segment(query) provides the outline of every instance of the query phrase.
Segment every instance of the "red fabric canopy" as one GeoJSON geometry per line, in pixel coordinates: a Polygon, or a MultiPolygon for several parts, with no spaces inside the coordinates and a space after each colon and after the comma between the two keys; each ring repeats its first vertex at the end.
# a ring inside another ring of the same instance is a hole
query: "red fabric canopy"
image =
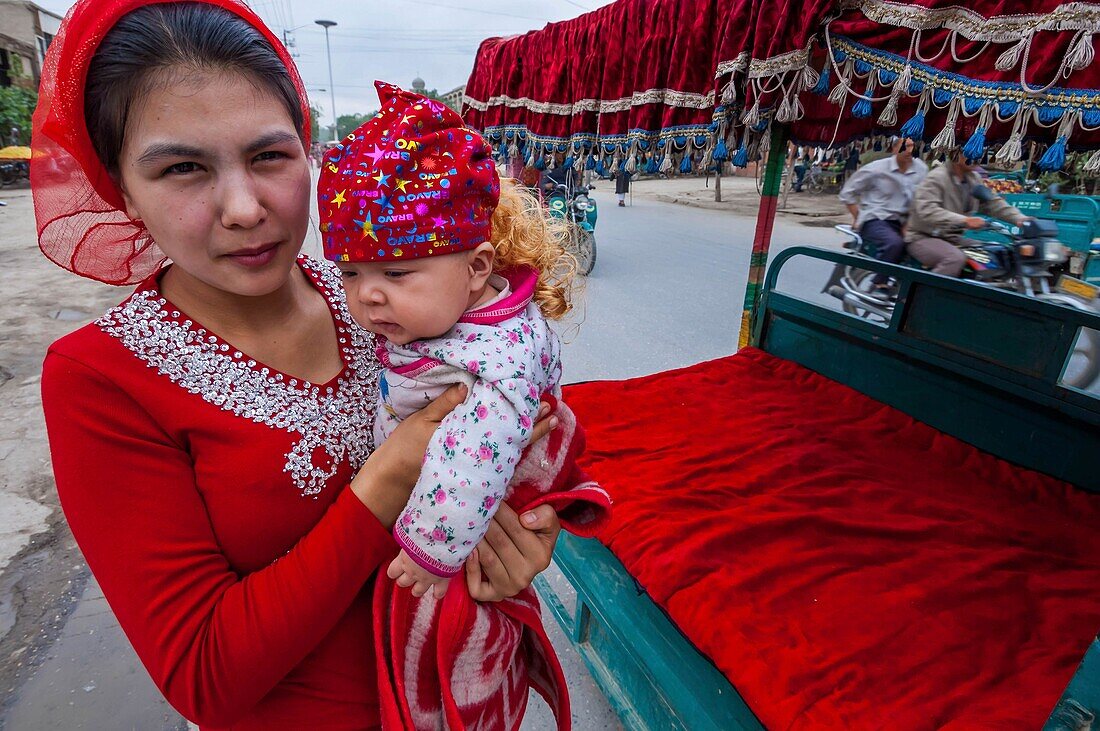
{"type": "Polygon", "coordinates": [[[773,120],[790,125],[795,139],[822,145],[873,134],[905,131],[944,147],[956,141],[983,151],[992,142],[1006,142],[1001,158],[1017,158],[1023,140],[1035,138],[1054,143],[1049,167],[1059,167],[1066,148],[1100,147],[1100,67],[1092,63],[1095,51],[1091,30],[1100,27],[1100,5],[1039,0],[1022,15],[1016,2],[976,0],[964,8],[943,0],[902,3],[885,1],[619,0],[594,12],[510,39],[491,38],[482,44],[466,92],[468,122],[483,129],[504,157],[521,157],[530,164],[585,164],[585,157],[629,170],[689,169],[727,158],[743,165],[750,158],[746,151],[773,120]]]}

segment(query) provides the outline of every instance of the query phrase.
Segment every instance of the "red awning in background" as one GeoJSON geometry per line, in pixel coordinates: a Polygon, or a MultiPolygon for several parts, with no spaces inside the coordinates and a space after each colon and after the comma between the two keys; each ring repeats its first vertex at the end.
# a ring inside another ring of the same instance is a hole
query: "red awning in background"
{"type": "MultiPolygon", "coordinates": [[[[793,139],[823,146],[870,135],[906,133],[942,149],[958,142],[979,153],[997,145],[998,161],[1018,160],[1025,140],[1036,139],[1051,143],[1042,162],[1049,170],[1061,167],[1067,149],[1100,148],[1100,69],[1094,61],[1093,29],[1100,32],[1100,5],[1039,0],[1023,4],[992,0],[973,0],[968,8],[950,4],[952,0],[884,1],[619,0],[594,12],[517,37],[484,41],[466,90],[467,120],[491,138],[503,158],[522,158],[529,164],[688,171],[728,158],[740,166],[757,157],[771,122],[789,124],[793,139]]],[[[1100,173],[1100,154],[1088,160],[1100,173]]]]}

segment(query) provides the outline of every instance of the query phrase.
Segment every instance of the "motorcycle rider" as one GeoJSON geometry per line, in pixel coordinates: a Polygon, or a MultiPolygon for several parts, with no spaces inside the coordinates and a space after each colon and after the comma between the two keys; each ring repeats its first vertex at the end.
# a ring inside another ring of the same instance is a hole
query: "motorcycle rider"
{"type": "Polygon", "coordinates": [[[1000,195],[985,188],[975,170],[978,161],[967,159],[960,146],[948,151],[946,162],[930,171],[916,188],[905,239],[908,252],[925,266],[935,273],[958,277],[965,266],[966,256],[960,247],[972,242],[963,237],[963,231],[985,228],[985,219],[969,214],[974,210],[1017,226],[1031,219],[1009,204],[1000,195]]]}
{"type": "MultiPolygon", "coordinates": [[[[899,263],[905,250],[904,229],[908,217],[914,190],[928,172],[927,164],[914,156],[915,143],[909,138],[899,138],[892,146],[892,155],[867,164],[854,173],[841,190],[839,197],[852,215],[854,228],[867,243],[874,244],[874,258],[890,263],[899,263]]],[[[877,289],[886,289],[888,277],[880,274],[875,276],[874,283],[877,289]]]]}

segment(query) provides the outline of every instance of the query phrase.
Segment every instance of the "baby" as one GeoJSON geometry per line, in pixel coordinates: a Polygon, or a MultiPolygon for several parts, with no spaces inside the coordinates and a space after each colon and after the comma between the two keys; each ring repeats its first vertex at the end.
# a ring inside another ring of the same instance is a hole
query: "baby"
{"type": "MultiPolygon", "coordinates": [[[[433,589],[438,598],[482,537],[515,475],[540,407],[540,396],[560,394],[560,343],[545,319],[560,317],[570,310],[567,295],[571,273],[553,223],[528,195],[498,177],[488,144],[446,105],[377,81],[382,111],[324,156],[318,195],[325,255],[340,267],[350,312],[360,325],[375,334],[383,370],[374,434],[377,445],[403,420],[458,382],[468,386],[467,400],[443,420],[430,443],[419,480],[393,531],[401,550],[386,574],[418,597],[433,589]]],[[[609,506],[608,496],[593,483],[572,479],[569,461],[543,457],[536,462],[549,477],[538,492],[569,488],[593,517],[592,505],[609,506]]]]}

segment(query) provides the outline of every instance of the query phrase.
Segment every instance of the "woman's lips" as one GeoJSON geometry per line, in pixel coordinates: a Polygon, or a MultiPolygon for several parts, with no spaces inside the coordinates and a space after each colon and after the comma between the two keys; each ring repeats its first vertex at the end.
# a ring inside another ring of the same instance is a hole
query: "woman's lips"
{"type": "Polygon", "coordinates": [[[226,255],[231,260],[246,267],[257,268],[264,266],[272,261],[275,257],[280,243],[276,242],[248,249],[243,249],[226,255]]]}

